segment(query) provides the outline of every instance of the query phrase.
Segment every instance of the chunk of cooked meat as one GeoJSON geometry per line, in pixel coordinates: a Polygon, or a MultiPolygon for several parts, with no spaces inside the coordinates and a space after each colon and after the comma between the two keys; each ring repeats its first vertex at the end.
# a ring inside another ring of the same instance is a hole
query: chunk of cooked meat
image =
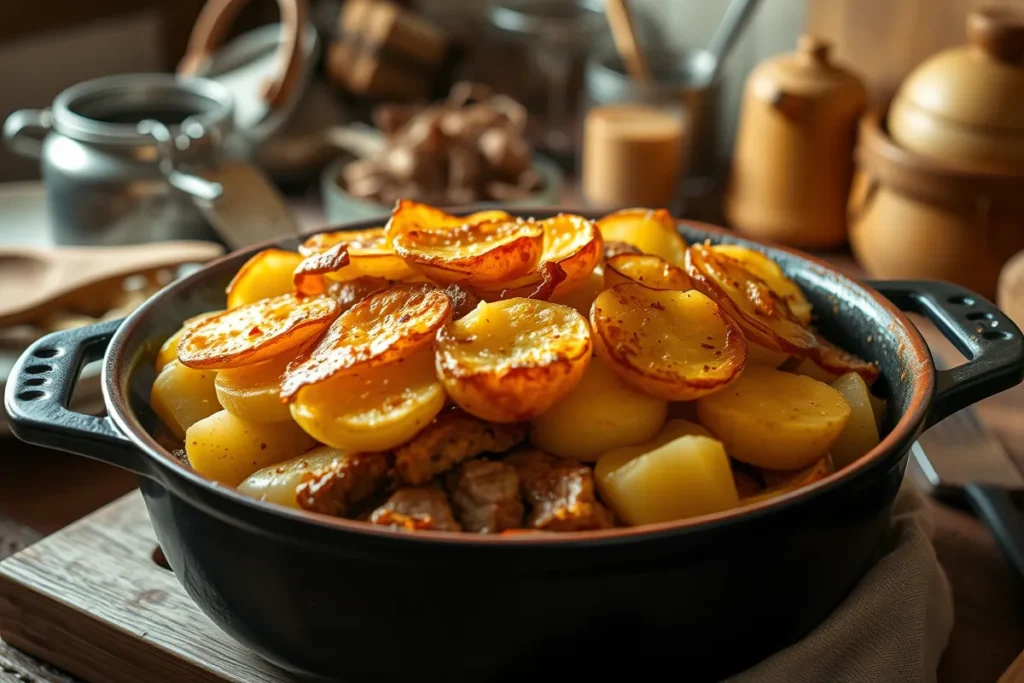
{"type": "Polygon", "coordinates": [[[453,283],[448,285],[444,290],[451,300],[452,306],[452,316],[454,320],[460,319],[475,309],[482,300],[479,296],[457,284],[453,283]]]}
{"type": "Polygon", "coordinates": [[[524,509],[520,489],[520,480],[516,470],[503,462],[477,459],[465,462],[447,476],[447,484],[455,514],[465,530],[483,533],[497,533],[507,529],[522,527],[524,509]]]}
{"type": "Polygon", "coordinates": [[[628,243],[619,241],[604,241],[604,258],[607,260],[619,255],[626,254],[642,254],[643,252],[638,248],[628,243]]]}
{"type": "Polygon", "coordinates": [[[409,442],[394,449],[396,476],[402,483],[419,486],[463,461],[485,453],[496,453],[506,451],[526,439],[527,429],[524,423],[499,424],[482,421],[460,410],[451,410],[440,415],[409,442]]]}
{"type": "Polygon", "coordinates": [[[528,527],[552,531],[579,531],[609,528],[614,525],[613,515],[596,497],[593,470],[577,461],[555,457],[537,449],[525,449],[510,456],[503,461],[515,468],[519,475],[523,494],[532,507],[526,521],[528,527]]]}
{"type": "Polygon", "coordinates": [[[337,516],[343,515],[355,504],[373,495],[383,484],[389,470],[388,457],[382,453],[356,453],[345,455],[334,460],[329,466],[313,473],[311,477],[297,486],[296,494],[299,505],[304,509],[337,516]]]}
{"type": "Polygon", "coordinates": [[[409,531],[422,530],[451,531],[461,531],[463,527],[455,520],[445,490],[431,486],[402,488],[393,493],[384,504],[373,511],[368,520],[373,524],[390,526],[409,531]]]}

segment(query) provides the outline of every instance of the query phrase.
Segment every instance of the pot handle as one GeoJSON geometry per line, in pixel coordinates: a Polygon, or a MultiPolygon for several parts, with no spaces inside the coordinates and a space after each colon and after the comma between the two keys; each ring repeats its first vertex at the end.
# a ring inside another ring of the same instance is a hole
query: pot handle
{"type": "Polygon", "coordinates": [[[970,360],[954,369],[937,371],[937,388],[925,428],[983,399],[1020,384],[1024,376],[1024,338],[1020,329],[991,302],[963,287],[940,281],[884,281],[868,283],[901,308],[927,317],[957,349],[970,360]]]}
{"type": "Polygon", "coordinates": [[[5,394],[5,408],[10,420],[11,430],[21,440],[32,444],[87,456],[142,475],[148,475],[138,448],[118,430],[110,418],[87,415],[69,410],[69,404],[83,366],[87,363],[102,358],[121,319],[94,325],[51,333],[34,342],[17,361],[8,379],[5,394]]]}
{"type": "Polygon", "coordinates": [[[2,134],[6,146],[12,151],[23,156],[37,159],[42,156],[42,140],[49,131],[51,126],[51,119],[49,110],[24,109],[13,112],[4,122],[2,134]],[[29,131],[38,131],[38,136],[29,134],[29,131]]]}

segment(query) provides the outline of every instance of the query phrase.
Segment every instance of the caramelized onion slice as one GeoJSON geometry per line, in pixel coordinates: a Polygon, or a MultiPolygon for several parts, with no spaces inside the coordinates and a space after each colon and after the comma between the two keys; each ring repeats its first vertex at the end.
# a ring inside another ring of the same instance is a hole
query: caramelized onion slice
{"type": "Polygon", "coordinates": [[[484,420],[503,423],[523,421],[539,415],[572,389],[579,381],[590,360],[591,352],[590,331],[585,318],[572,308],[548,302],[516,298],[492,303],[482,303],[470,314],[438,330],[436,356],[437,372],[450,397],[467,412],[484,420]]]}
{"type": "Polygon", "coordinates": [[[451,319],[451,301],[443,291],[430,284],[401,284],[369,296],[339,316],[311,353],[288,369],[282,384],[282,396],[290,399],[303,387],[320,383],[341,372],[394,362],[408,357],[431,342],[437,330],[451,319]]]}
{"type": "Polygon", "coordinates": [[[694,286],[727,310],[739,323],[745,335],[752,341],[773,350],[793,355],[807,355],[818,345],[815,336],[800,323],[791,312],[785,299],[740,263],[713,251],[709,244],[694,244],[686,252],[686,270],[694,286]]]}
{"type": "Polygon", "coordinates": [[[299,298],[291,293],[272,298],[265,299],[212,316],[188,329],[182,337],[178,347],[178,357],[183,364],[195,368],[225,369],[239,367],[269,360],[288,353],[293,353],[324,332],[340,313],[340,306],[336,300],[327,296],[299,298]]]}
{"type": "Polygon", "coordinates": [[[604,270],[605,278],[605,286],[609,288],[624,282],[637,282],[653,289],[686,291],[692,288],[690,280],[684,271],[657,256],[624,254],[612,258],[606,261],[604,270]]]}
{"type": "Polygon", "coordinates": [[[348,249],[346,243],[338,243],[327,250],[307,257],[296,267],[293,275],[295,292],[300,297],[311,296],[325,293],[328,289],[329,285],[323,275],[340,269],[349,263],[348,249]]]}
{"type": "Polygon", "coordinates": [[[747,345],[739,326],[721,306],[697,291],[654,290],[637,283],[623,283],[603,292],[595,299],[591,312],[595,351],[624,382],[650,395],[672,401],[689,401],[722,389],[740,375],[746,362],[747,345]]]}

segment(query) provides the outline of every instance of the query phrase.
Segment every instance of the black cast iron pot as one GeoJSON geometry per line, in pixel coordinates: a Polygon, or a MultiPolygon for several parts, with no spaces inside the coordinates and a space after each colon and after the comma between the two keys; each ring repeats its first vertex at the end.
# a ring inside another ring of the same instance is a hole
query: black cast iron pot
{"type": "MultiPolygon", "coordinates": [[[[136,472],[160,543],[183,587],[218,626],[260,655],[292,671],[346,680],[549,680],[557,675],[575,680],[607,680],[614,671],[641,676],[672,673],[686,680],[712,680],[743,669],[799,639],[832,612],[875,561],[888,528],[891,504],[902,479],[910,446],[923,429],[965,406],[1019,383],[1024,372],[1024,343],[1019,330],[989,302],[954,285],[931,282],[875,283],[873,289],[845,277],[815,259],[786,249],[753,245],[765,249],[807,293],[827,337],[880,365],[888,398],[888,433],[876,448],[848,468],[799,491],[748,508],[676,523],[560,536],[500,538],[425,532],[411,535],[265,504],[206,480],[178,462],[151,435],[157,422],[148,404],[156,349],[188,316],[223,307],[226,282],[258,248],[226,257],[163,290],[124,321],[49,335],[32,346],[20,360],[7,387],[5,403],[15,434],[25,441],[86,455],[136,472]],[[67,408],[80,366],[105,354],[103,380],[108,418],[78,415],[67,408]],[[899,309],[925,314],[971,361],[957,369],[937,372],[924,340],[899,309]]],[[[748,243],[712,226],[684,223],[679,227],[687,239],[748,243]]],[[[552,211],[515,212],[542,217],[552,211]]]]}

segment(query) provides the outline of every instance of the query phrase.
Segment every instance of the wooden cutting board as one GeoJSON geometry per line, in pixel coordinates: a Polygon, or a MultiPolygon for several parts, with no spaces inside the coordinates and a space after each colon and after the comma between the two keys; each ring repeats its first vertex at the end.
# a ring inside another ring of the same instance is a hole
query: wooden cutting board
{"type": "Polygon", "coordinates": [[[141,494],[135,491],[0,563],[0,636],[6,643],[92,683],[290,683],[297,679],[258,658],[224,634],[196,607],[172,573],[153,560],[157,544],[141,494]]]}

